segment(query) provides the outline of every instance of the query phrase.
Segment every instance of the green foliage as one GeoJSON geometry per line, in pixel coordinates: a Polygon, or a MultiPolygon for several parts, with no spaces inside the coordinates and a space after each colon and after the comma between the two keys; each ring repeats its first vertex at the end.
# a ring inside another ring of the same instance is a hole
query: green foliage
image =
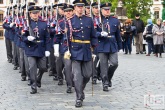
{"type": "MultiPolygon", "coordinates": [[[[150,6],[151,7],[153,3],[151,2],[154,0],[123,0],[124,2],[124,6],[127,10],[127,17],[133,19],[134,19],[136,13],[139,13],[141,17],[141,19],[145,22],[147,22],[147,19],[151,18],[150,10],[150,6]]],[[[112,4],[112,6],[111,11],[114,12],[116,7],[117,7],[118,0],[101,0],[102,3],[111,2],[112,4]]]]}

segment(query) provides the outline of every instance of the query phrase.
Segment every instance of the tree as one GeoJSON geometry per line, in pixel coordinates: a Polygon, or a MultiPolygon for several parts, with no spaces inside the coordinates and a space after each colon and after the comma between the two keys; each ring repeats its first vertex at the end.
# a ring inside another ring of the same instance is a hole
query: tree
{"type": "MultiPolygon", "coordinates": [[[[141,17],[141,19],[145,22],[151,17],[150,8],[151,7],[153,3],[151,2],[154,0],[122,0],[124,1],[123,5],[124,3],[124,6],[127,10],[127,17],[130,18],[134,19],[136,13],[139,13],[141,17]]],[[[101,0],[102,3],[111,2],[112,6],[111,9],[114,13],[116,7],[117,7],[118,0],[101,0]]]]}

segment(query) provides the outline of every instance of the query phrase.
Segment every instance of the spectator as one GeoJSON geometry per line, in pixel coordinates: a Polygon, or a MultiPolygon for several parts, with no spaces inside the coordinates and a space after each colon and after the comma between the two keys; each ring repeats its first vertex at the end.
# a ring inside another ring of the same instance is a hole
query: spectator
{"type": "Polygon", "coordinates": [[[155,47],[155,56],[158,57],[158,53],[159,53],[159,57],[162,58],[163,48],[163,44],[164,30],[164,26],[160,23],[162,22],[161,19],[157,19],[156,21],[156,25],[154,25],[152,30],[153,36],[153,40],[155,47]]]}
{"type": "Polygon", "coordinates": [[[131,45],[131,38],[132,32],[131,25],[131,21],[132,20],[128,19],[125,21],[124,32],[124,44],[125,54],[128,54],[128,51],[130,55],[132,50],[131,45]]]}
{"type": "Polygon", "coordinates": [[[143,54],[143,38],[144,24],[142,20],[140,19],[140,15],[138,14],[135,15],[135,20],[133,20],[132,26],[135,26],[136,28],[137,33],[135,37],[135,42],[136,50],[136,54],[140,54],[139,53],[143,54]]]}
{"type": "Polygon", "coordinates": [[[143,35],[147,36],[145,37],[146,39],[147,44],[148,42],[148,54],[145,56],[150,56],[151,52],[154,52],[153,37],[153,33],[152,32],[153,26],[152,19],[148,19],[147,22],[147,24],[143,33],[143,35]]]}

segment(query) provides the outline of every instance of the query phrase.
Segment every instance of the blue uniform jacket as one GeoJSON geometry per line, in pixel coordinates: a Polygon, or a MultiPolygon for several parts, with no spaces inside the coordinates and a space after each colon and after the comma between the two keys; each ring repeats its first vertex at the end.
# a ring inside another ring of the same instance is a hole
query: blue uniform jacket
{"type": "Polygon", "coordinates": [[[68,49],[69,43],[68,45],[69,41],[67,36],[69,33],[69,29],[67,33],[68,34],[64,34],[65,25],[66,26],[68,25],[64,23],[67,23],[63,17],[63,20],[59,20],[61,21],[57,23],[59,23],[59,29],[60,27],[59,33],[55,35],[55,39],[56,39],[55,43],[58,44],[59,44],[59,52],[60,54],[64,54],[68,49]]]}
{"type": "Polygon", "coordinates": [[[27,36],[29,36],[29,32],[27,31],[24,33],[22,37],[24,42],[25,42],[25,52],[28,57],[44,57],[45,55],[45,51],[50,51],[51,47],[50,42],[50,34],[48,33],[47,24],[46,22],[39,20],[38,21],[30,20],[31,22],[31,26],[33,30],[38,30],[38,37],[36,36],[33,37],[37,38],[33,41],[28,41],[27,36]],[[39,29],[36,29],[37,28],[39,29]]]}
{"type": "Polygon", "coordinates": [[[105,37],[101,36],[101,31],[102,29],[100,29],[97,31],[98,41],[98,47],[97,49],[98,53],[113,53],[118,52],[121,48],[122,50],[122,42],[120,34],[119,24],[120,24],[118,19],[111,16],[106,18],[104,17],[102,18],[103,26],[103,32],[104,31],[108,32],[108,36],[111,36],[109,37],[105,37]]]}
{"type": "Polygon", "coordinates": [[[71,42],[69,46],[70,47],[71,57],[72,60],[86,61],[90,61],[92,57],[91,47],[96,47],[98,43],[98,40],[96,36],[96,31],[95,31],[93,22],[92,18],[88,17],[84,15],[81,17],[80,18],[76,15],[74,15],[69,21],[68,23],[70,34],[68,35],[70,39],[70,41],[74,39],[74,40],[89,41],[91,42],[88,44],[83,43],[79,43],[71,42]]]}
{"type": "Polygon", "coordinates": [[[14,41],[15,31],[15,26],[11,27],[10,28],[10,24],[12,20],[11,16],[8,18],[6,18],[7,20],[8,21],[3,23],[3,27],[5,30],[5,37],[11,40],[12,41],[14,41]]]}

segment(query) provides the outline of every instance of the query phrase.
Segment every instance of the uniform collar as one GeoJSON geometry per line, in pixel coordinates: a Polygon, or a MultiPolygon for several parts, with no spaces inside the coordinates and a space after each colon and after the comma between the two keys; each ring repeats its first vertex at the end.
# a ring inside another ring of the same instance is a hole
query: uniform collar
{"type": "Polygon", "coordinates": [[[79,18],[83,18],[84,15],[80,16],[80,17],[75,14],[76,17],[79,18]]]}
{"type": "Polygon", "coordinates": [[[108,19],[111,17],[109,16],[107,17],[103,16],[103,18],[108,19]]]}
{"type": "Polygon", "coordinates": [[[37,22],[39,21],[39,17],[37,20],[35,20],[31,18],[32,21],[37,22]]]}

